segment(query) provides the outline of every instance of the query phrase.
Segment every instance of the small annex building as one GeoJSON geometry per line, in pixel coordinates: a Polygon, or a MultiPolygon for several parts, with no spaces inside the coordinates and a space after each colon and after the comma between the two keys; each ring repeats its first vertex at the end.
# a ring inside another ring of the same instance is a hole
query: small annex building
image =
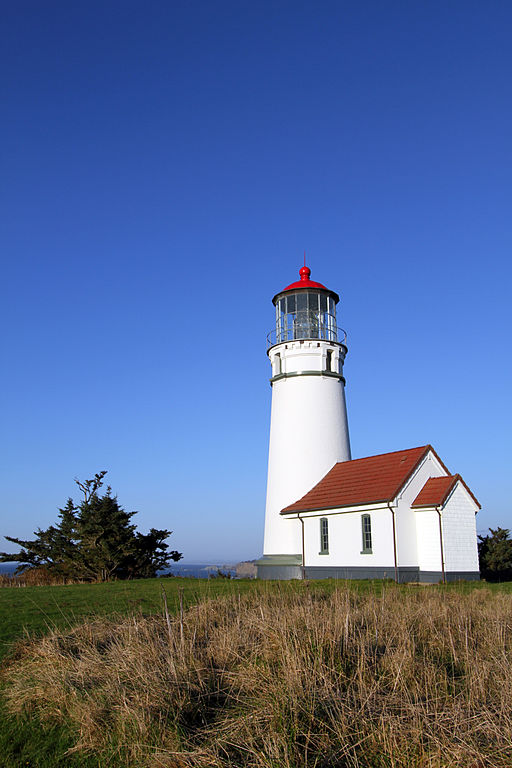
{"type": "MultiPolygon", "coordinates": [[[[318,483],[300,499],[281,510],[280,514],[290,525],[299,527],[302,547],[298,578],[392,578],[398,581],[435,582],[441,580],[479,579],[479,573],[475,515],[481,506],[460,475],[452,475],[432,447],[427,445],[410,449],[336,463],[318,483]]],[[[273,578],[268,571],[265,577],[273,578]]]]}

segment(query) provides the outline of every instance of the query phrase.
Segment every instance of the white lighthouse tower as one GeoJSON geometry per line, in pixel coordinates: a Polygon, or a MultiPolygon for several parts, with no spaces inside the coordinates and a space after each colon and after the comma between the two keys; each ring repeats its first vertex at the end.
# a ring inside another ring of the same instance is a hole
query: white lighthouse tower
{"type": "Polygon", "coordinates": [[[279,515],[281,510],[304,495],[337,463],[351,459],[344,387],[343,365],[347,351],[345,331],[337,327],[336,306],[339,301],[338,295],[321,284],[310,280],[311,269],[305,266],[299,270],[300,280],[291,284],[272,299],[276,309],[276,328],[268,335],[268,353],[272,369],[272,401],[264,545],[264,555],[257,563],[259,579],[300,578],[302,561],[300,527],[279,515]]]}

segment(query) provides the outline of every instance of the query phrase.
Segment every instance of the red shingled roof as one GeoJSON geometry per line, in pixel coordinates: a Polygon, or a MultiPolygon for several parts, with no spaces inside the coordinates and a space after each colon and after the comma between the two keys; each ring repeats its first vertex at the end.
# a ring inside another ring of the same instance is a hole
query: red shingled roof
{"type": "Polygon", "coordinates": [[[329,471],[319,483],[299,500],[283,509],[281,514],[353,506],[393,500],[425,456],[430,450],[439,459],[430,445],[338,463],[329,471]]]}
{"type": "Polygon", "coordinates": [[[476,498],[459,474],[451,476],[431,478],[427,481],[418,495],[411,505],[412,508],[442,506],[445,502],[458,481],[460,481],[480,508],[481,506],[476,498]]]}
{"type": "Polygon", "coordinates": [[[458,480],[460,479],[460,475],[449,475],[442,477],[436,477],[428,479],[418,495],[413,502],[411,507],[428,507],[442,505],[458,480]]]}

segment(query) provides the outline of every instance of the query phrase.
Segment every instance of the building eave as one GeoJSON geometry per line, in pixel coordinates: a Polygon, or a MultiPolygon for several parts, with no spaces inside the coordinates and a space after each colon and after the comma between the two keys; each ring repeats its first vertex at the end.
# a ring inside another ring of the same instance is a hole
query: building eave
{"type": "Polygon", "coordinates": [[[320,516],[323,514],[342,514],[361,511],[367,511],[387,508],[388,500],[383,499],[362,504],[341,506],[318,507],[302,510],[281,511],[279,515],[292,519],[297,518],[304,515],[310,517],[320,516]]]}

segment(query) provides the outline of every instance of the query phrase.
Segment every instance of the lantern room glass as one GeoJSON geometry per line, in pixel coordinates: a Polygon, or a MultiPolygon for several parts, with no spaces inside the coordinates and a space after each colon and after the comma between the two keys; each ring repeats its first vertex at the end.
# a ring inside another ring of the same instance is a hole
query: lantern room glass
{"type": "Polygon", "coordinates": [[[336,341],[336,307],[334,299],[325,293],[316,291],[299,291],[288,293],[280,297],[276,303],[276,343],[298,339],[319,339],[336,341]]]}

